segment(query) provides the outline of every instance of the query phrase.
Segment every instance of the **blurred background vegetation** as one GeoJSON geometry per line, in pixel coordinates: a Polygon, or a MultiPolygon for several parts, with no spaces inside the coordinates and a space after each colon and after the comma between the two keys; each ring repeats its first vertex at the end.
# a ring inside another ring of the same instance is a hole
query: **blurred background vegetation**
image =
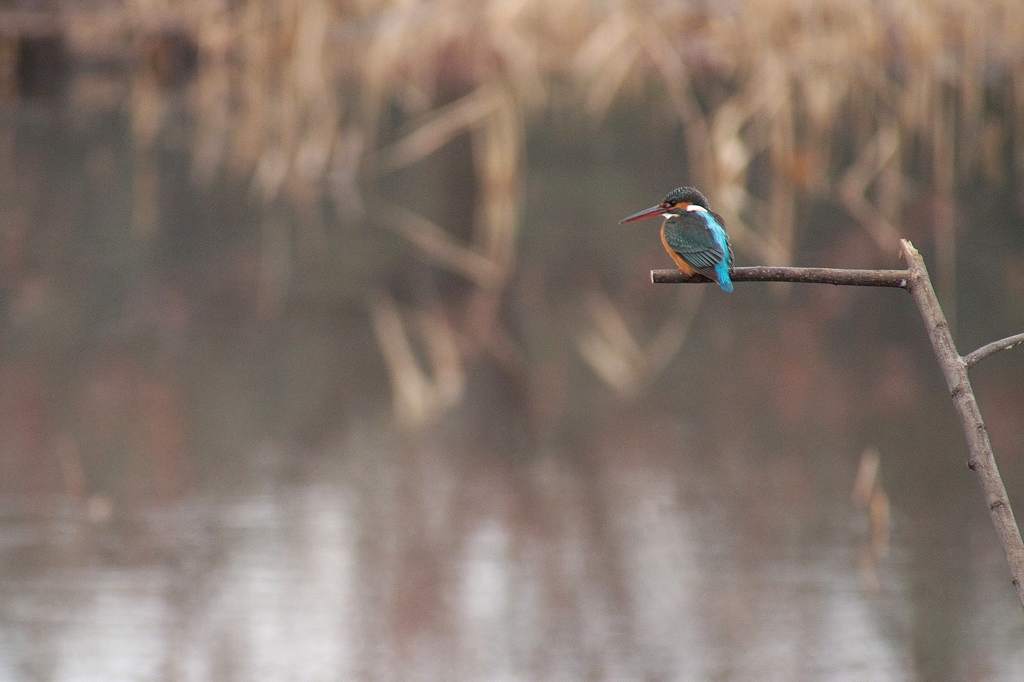
{"type": "MultiPolygon", "coordinates": [[[[646,270],[668,265],[652,229],[617,227],[616,220],[681,184],[700,185],[729,226],[739,263],[892,268],[900,235],[912,238],[925,253],[963,352],[1024,327],[1024,3],[1014,0],[645,2],[580,0],[342,0],[0,1],[0,474],[5,532],[2,672],[44,680],[134,672],[173,679],[392,677],[469,678],[747,679],[769,669],[790,677],[1019,679],[1021,623],[972,480],[962,469],[963,444],[917,317],[899,292],[745,284],[730,298],[704,287],[650,288],[646,270]]],[[[1013,500],[1024,482],[1021,357],[1009,354],[977,369],[979,396],[1013,500]]]]}

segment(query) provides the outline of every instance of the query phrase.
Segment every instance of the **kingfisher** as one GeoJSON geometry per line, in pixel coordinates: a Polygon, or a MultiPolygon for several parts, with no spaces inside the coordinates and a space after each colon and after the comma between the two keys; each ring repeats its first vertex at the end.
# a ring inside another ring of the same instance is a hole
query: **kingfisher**
{"type": "Polygon", "coordinates": [[[649,219],[660,215],[663,219],[660,232],[662,246],[674,262],[681,273],[689,276],[699,274],[718,284],[721,289],[729,294],[734,288],[730,275],[733,254],[722,217],[711,211],[707,198],[697,188],[685,186],[671,190],[660,203],[632,214],[621,220],[620,224],[649,219]]]}

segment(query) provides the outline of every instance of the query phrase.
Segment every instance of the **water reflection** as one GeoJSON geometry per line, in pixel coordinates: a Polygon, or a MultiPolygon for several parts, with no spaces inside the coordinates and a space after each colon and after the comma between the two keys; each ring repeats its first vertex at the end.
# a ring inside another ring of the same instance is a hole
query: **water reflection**
{"type": "Polygon", "coordinates": [[[834,673],[879,678],[899,670],[899,656],[877,627],[877,612],[902,611],[900,591],[887,593],[884,607],[859,587],[853,554],[854,536],[841,523],[825,522],[807,539],[780,496],[758,512],[783,517],[761,528],[770,541],[736,540],[705,479],[668,458],[644,460],[644,444],[629,436],[599,448],[585,474],[553,454],[533,462],[468,468],[441,442],[394,449],[379,443],[338,443],[339,460],[309,462],[311,482],[281,484],[277,479],[285,462],[267,460],[243,493],[191,497],[182,505],[119,513],[107,524],[91,525],[71,508],[53,506],[36,515],[12,503],[5,512],[4,616],[10,674],[57,679],[320,679],[361,678],[406,679],[751,678],[771,669],[786,677],[834,673]]]}
{"type": "MultiPolygon", "coordinates": [[[[55,679],[749,679],[778,678],[897,679],[912,675],[1014,679],[1024,661],[1010,633],[1019,632],[1016,609],[1004,593],[1002,560],[982,523],[932,522],[913,509],[901,509],[894,552],[883,562],[878,592],[863,584],[858,567],[864,535],[846,495],[854,460],[844,456],[845,438],[819,448],[785,437],[774,447],[741,426],[730,442],[716,426],[710,439],[694,432],[704,420],[684,419],[669,401],[644,408],[615,405],[594,416],[585,429],[524,453],[515,438],[488,433],[495,413],[466,408],[446,424],[409,436],[384,431],[385,418],[353,422],[305,451],[292,443],[249,437],[235,444],[244,459],[207,465],[220,475],[194,478],[175,500],[159,503],[117,496],[109,519],[62,495],[28,499],[9,495],[2,510],[4,663],[8,678],[55,679]],[[980,647],[994,623],[1008,635],[980,647]]],[[[949,501],[914,499],[927,493],[901,486],[897,505],[920,505],[929,514],[949,501]]],[[[475,388],[482,401],[501,401],[499,382],[481,382],[475,388]]]]}
{"type": "MultiPolygon", "coordinates": [[[[921,328],[902,292],[743,286],[729,300],[710,290],[650,289],[645,270],[663,262],[651,233],[616,231],[610,220],[678,172],[676,161],[633,151],[609,164],[577,162],[594,150],[541,137],[527,167],[526,222],[513,262],[505,232],[490,237],[490,262],[427,239],[472,276],[441,275],[421,252],[371,221],[338,224],[272,203],[255,206],[248,187],[229,179],[197,181],[179,149],[143,153],[129,148],[124,119],[74,130],[58,112],[32,109],[11,112],[16,132],[0,173],[11,217],[5,244],[0,399],[0,676],[12,679],[401,679],[1020,679],[1024,674],[1020,618],[973,479],[960,463],[963,442],[921,328]],[[872,557],[870,521],[850,498],[860,455],[874,447],[892,507],[892,551],[872,557]]],[[[987,216],[958,251],[971,271],[957,291],[964,347],[1010,332],[1020,323],[1022,237],[1013,205],[982,195],[964,213],[987,216]],[[995,244],[1005,261],[1000,268],[976,267],[995,244]]],[[[1014,502],[1023,486],[1020,359],[1000,358],[977,372],[979,395],[1014,502]]],[[[473,196],[465,174],[472,155],[457,149],[444,161],[380,183],[460,232],[472,231],[473,196]]],[[[828,208],[800,258],[824,265],[887,265],[869,237],[851,227],[828,208]]],[[[643,149],[646,132],[610,124],[608,137],[643,149]]],[[[905,220],[911,237],[928,234],[927,214],[905,220]]],[[[406,236],[430,225],[407,216],[406,236]]]]}

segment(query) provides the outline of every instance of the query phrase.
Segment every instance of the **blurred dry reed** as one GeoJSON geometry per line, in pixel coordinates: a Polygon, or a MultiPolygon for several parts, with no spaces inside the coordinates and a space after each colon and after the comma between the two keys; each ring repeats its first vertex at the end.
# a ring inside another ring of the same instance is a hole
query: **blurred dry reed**
{"type": "Polygon", "coordinates": [[[427,363],[419,362],[412,342],[408,324],[391,298],[381,294],[373,303],[371,310],[374,329],[388,368],[393,390],[394,413],[401,426],[415,426],[429,421],[461,398],[465,383],[462,363],[451,327],[441,314],[435,313],[421,313],[414,318],[427,355],[427,363]],[[422,368],[424,364],[429,364],[430,370],[422,368]]]}
{"type": "MultiPolygon", "coordinates": [[[[790,264],[801,240],[796,213],[801,201],[834,194],[882,251],[892,250],[904,206],[923,195],[939,207],[934,225],[940,289],[953,287],[956,256],[951,194],[965,177],[1005,182],[1005,167],[1024,168],[1024,3],[1014,0],[981,3],[910,0],[881,4],[862,0],[751,0],[720,6],[635,0],[352,1],[306,0],[125,0],[121,2],[58,3],[56,12],[8,11],[0,26],[2,82],[12,81],[23,40],[52,25],[73,57],[86,62],[122,58],[133,72],[126,95],[137,143],[135,229],[144,236],[157,224],[156,174],[149,151],[168,132],[173,108],[183,108],[190,122],[194,173],[202,180],[225,174],[246,179],[259,199],[308,207],[326,203],[346,219],[363,211],[359,180],[409,167],[464,135],[471,141],[476,193],[474,229],[468,243],[406,206],[388,207],[382,220],[439,271],[454,273],[479,292],[466,309],[488,308],[514,272],[520,220],[526,124],[537,113],[555,106],[573,107],[598,120],[627,99],[640,99],[657,122],[681,126],[680,153],[689,159],[689,176],[710,190],[748,260],[790,264]]],[[[619,343],[621,372],[608,361],[609,322],[621,317],[610,301],[588,306],[601,333],[580,336],[580,348],[597,373],[621,388],[641,384],[652,363],[636,361],[637,348],[619,343]]],[[[73,87],[78,105],[108,104],[117,97],[96,97],[106,88],[73,87]]]]}
{"type": "Polygon", "coordinates": [[[862,453],[851,494],[851,498],[855,506],[864,513],[868,529],[867,536],[861,550],[860,565],[862,580],[866,588],[872,591],[878,591],[881,587],[878,575],[878,563],[887,556],[890,548],[891,521],[890,502],[880,476],[881,455],[876,448],[867,448],[862,453]]]}
{"type": "Polygon", "coordinates": [[[618,394],[625,397],[635,396],[659,375],[681,349],[691,324],[696,315],[704,288],[700,294],[685,298],[667,317],[646,346],[642,345],[615,303],[603,292],[591,293],[586,300],[586,309],[590,322],[577,338],[577,345],[580,354],[597,376],[618,394]]]}
{"type": "MultiPolygon", "coordinates": [[[[221,0],[130,0],[116,3],[63,3],[53,16],[73,54],[97,59],[131,46],[146,58],[125,55],[138,73],[129,102],[141,146],[152,144],[177,93],[165,87],[175,70],[197,65],[185,98],[195,126],[194,152],[197,174],[235,171],[249,175],[258,193],[269,201],[282,193],[302,202],[322,198],[327,183],[354,176],[344,170],[354,164],[379,173],[416,163],[461,133],[472,133],[483,187],[515,192],[513,178],[496,176],[522,157],[522,121],[531,113],[570,99],[596,118],[645,87],[651,91],[647,105],[683,125],[693,174],[712,190],[747,250],[772,263],[790,258],[797,238],[793,207],[798,196],[837,190],[847,207],[886,250],[906,195],[915,188],[905,175],[928,179],[934,192],[948,195],[959,179],[983,174],[997,181],[1007,142],[1016,164],[1024,163],[1024,142],[1019,132],[1024,93],[1024,6],[1012,0],[975,3],[912,1],[888,3],[788,0],[749,0],[723,9],[682,3],[509,0],[412,2],[297,0],[228,3],[221,0]],[[418,124],[401,140],[379,147],[386,112],[397,111],[418,124]],[[750,177],[765,163],[772,169],[769,186],[755,189],[750,177]],[[836,133],[852,134],[853,147],[841,149],[836,133]]],[[[4,45],[47,25],[36,12],[5,13],[4,45]]]]}

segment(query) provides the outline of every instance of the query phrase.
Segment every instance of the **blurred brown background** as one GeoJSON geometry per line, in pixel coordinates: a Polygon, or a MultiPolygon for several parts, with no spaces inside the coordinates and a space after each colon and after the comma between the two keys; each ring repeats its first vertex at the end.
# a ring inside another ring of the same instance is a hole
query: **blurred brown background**
{"type": "MultiPolygon", "coordinates": [[[[1024,679],[1023,623],[936,363],[909,297],[898,291],[741,283],[730,297],[710,287],[649,286],[647,270],[668,265],[652,226],[618,226],[616,221],[682,183],[701,186],[728,223],[739,263],[895,268],[898,236],[908,236],[924,251],[962,352],[1024,327],[1024,2],[754,0],[716,3],[573,0],[399,1],[229,0],[0,1],[0,680],[505,680],[1024,679]]],[[[1024,355],[1018,349],[987,360],[973,376],[1012,501],[1024,508],[1024,355]]]]}

